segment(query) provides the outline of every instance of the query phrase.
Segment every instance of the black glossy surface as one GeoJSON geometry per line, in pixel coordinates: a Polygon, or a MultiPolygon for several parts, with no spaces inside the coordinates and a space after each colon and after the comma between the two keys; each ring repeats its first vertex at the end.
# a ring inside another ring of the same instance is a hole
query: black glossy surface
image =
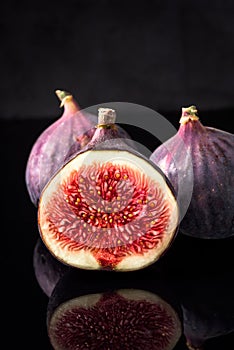
{"type": "MultiPolygon", "coordinates": [[[[0,121],[1,143],[1,181],[2,217],[1,222],[3,226],[1,230],[2,243],[0,256],[2,269],[1,290],[2,294],[1,307],[1,316],[3,320],[2,339],[8,342],[9,348],[51,349],[46,330],[46,311],[48,298],[41,290],[36,280],[33,268],[33,250],[38,237],[36,209],[31,203],[25,187],[24,174],[27,160],[30,150],[38,135],[50,124],[51,119],[35,120],[30,119],[22,121],[17,120],[9,121],[0,121]]],[[[218,241],[206,241],[198,240],[178,234],[171,248],[161,259],[157,264],[159,274],[170,281],[179,295],[190,278],[193,283],[197,277],[201,284],[204,279],[207,284],[219,275],[219,288],[227,282],[232,285],[234,260],[234,238],[218,241]]],[[[233,132],[233,127],[230,123],[234,110],[213,112],[202,112],[201,119],[207,125],[221,128],[227,131],[233,132]]],[[[230,350],[234,348],[234,332],[208,341],[203,349],[209,350],[217,349],[230,350]]],[[[178,113],[170,114],[162,113],[178,128],[178,113]]],[[[143,139],[152,151],[155,146],[155,140],[149,137],[143,139]]],[[[135,137],[138,141],[142,140],[142,131],[136,130],[135,137]]],[[[198,301],[196,297],[196,286],[190,293],[195,295],[192,301],[195,306],[198,301]]],[[[179,349],[185,349],[184,345],[179,345],[179,349]]],[[[215,296],[216,289],[214,284],[213,292],[215,296]]],[[[224,297],[223,303],[228,302],[224,297]]]]}

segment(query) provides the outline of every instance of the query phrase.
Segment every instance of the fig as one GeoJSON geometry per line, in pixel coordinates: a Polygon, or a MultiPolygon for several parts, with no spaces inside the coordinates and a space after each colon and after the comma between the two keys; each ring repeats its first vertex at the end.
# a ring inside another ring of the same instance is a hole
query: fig
{"type": "Polygon", "coordinates": [[[56,90],[56,94],[61,101],[61,107],[63,106],[64,110],[62,115],[39,135],[33,146],[29,155],[26,167],[26,172],[25,176],[27,189],[31,200],[37,207],[39,197],[42,190],[48,181],[52,176],[64,162],[67,156],[68,150],[74,147],[74,151],[78,148],[83,147],[93,135],[93,131],[89,130],[96,125],[96,116],[82,113],[75,99],[69,92],[58,90],[56,90]]]}
{"type": "MultiPolygon", "coordinates": [[[[97,123],[97,117],[83,110],[81,110],[77,102],[74,98],[71,93],[65,91],[55,90],[56,94],[61,102],[60,107],[64,107],[64,111],[62,115],[46,129],[41,134],[35,142],[32,148],[27,161],[25,177],[26,185],[31,200],[36,207],[42,190],[46,184],[59,168],[74,154],[85,146],[91,139],[95,131],[95,127],[97,123]]],[[[130,145],[136,147],[135,144],[127,132],[122,127],[117,126],[120,136],[126,139],[130,145]]]]}
{"type": "Polygon", "coordinates": [[[115,125],[116,115],[114,109],[104,108],[99,108],[99,118],[95,133],[89,144],[70,159],[52,178],[42,192],[38,207],[38,224],[41,237],[46,246],[56,258],[71,266],[86,269],[106,269],[126,271],[140,269],[155,262],[169,247],[176,235],[178,228],[179,211],[172,186],[159,168],[121,139],[115,125]]]}
{"type": "Polygon", "coordinates": [[[49,297],[51,294],[56,284],[69,268],[68,266],[62,263],[55,258],[48,250],[45,246],[40,237],[39,237],[35,245],[33,253],[33,266],[36,279],[40,287],[45,294],[49,297]]]}
{"type": "Polygon", "coordinates": [[[197,114],[197,110],[195,106],[191,106],[187,108],[182,108],[182,115],[180,121],[180,126],[178,132],[172,137],[155,149],[150,158],[167,176],[171,182],[177,194],[180,189],[182,195],[178,201],[180,209],[182,212],[183,201],[186,196],[186,188],[183,188],[183,180],[194,184],[190,203],[186,212],[180,223],[180,231],[184,234],[194,237],[206,239],[219,239],[233,236],[234,232],[234,215],[233,211],[234,205],[234,156],[233,152],[234,140],[234,135],[222,130],[206,126],[201,123],[197,114]],[[190,157],[192,163],[188,162],[190,157]]]}
{"type": "Polygon", "coordinates": [[[168,292],[162,281],[155,279],[154,273],[136,273],[136,271],[125,274],[120,273],[114,274],[109,271],[91,271],[71,270],[68,274],[64,275],[57,284],[49,300],[47,311],[47,331],[50,342],[55,350],[91,349],[96,350],[106,350],[110,349],[119,350],[149,349],[154,350],[173,349],[184,341],[182,330],[182,318],[181,309],[173,294],[168,292]]]}
{"type": "Polygon", "coordinates": [[[188,279],[187,278],[186,283],[180,283],[180,297],[183,314],[183,326],[188,348],[192,350],[201,350],[209,345],[210,341],[221,336],[225,336],[233,332],[234,332],[234,301],[233,297],[234,293],[234,289],[232,279],[232,275],[228,274],[216,275],[218,274],[198,278],[188,279]]]}

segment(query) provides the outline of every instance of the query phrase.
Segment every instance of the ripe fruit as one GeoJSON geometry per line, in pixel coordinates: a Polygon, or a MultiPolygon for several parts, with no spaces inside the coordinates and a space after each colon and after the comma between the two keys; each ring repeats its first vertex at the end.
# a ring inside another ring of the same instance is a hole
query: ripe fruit
{"type": "Polygon", "coordinates": [[[45,246],[40,237],[39,237],[34,248],[33,255],[33,264],[35,276],[38,283],[43,292],[49,297],[51,294],[56,284],[69,268],[69,267],[63,264],[59,261],[53,256],[51,254],[45,246]]]}
{"type": "Polygon", "coordinates": [[[94,134],[89,130],[94,127],[96,123],[96,117],[92,115],[82,113],[76,101],[70,93],[58,90],[55,92],[61,101],[61,106],[64,106],[64,111],[60,118],[53,123],[46,129],[42,133],[35,142],[32,148],[27,162],[26,171],[26,185],[32,202],[37,206],[38,201],[41,191],[52,176],[64,163],[67,156],[68,150],[74,147],[74,151],[84,146],[94,134]],[[79,136],[79,142],[76,140],[79,136]]]}
{"type": "Polygon", "coordinates": [[[199,120],[195,106],[182,109],[182,116],[180,120],[180,127],[177,134],[158,147],[149,158],[162,169],[168,177],[177,193],[181,193],[180,198],[178,200],[181,211],[185,214],[181,221],[180,228],[182,233],[195,237],[211,239],[224,238],[234,235],[234,216],[233,212],[234,202],[234,155],[233,151],[234,145],[234,135],[230,133],[217,129],[203,126],[199,120]],[[188,192],[188,186],[184,186],[185,179],[187,184],[193,185],[193,189],[191,201],[186,214],[183,207],[185,204],[188,192]]]}
{"type": "Polygon", "coordinates": [[[176,344],[182,343],[182,326],[181,311],[172,293],[169,294],[163,282],[155,279],[154,272],[149,273],[146,269],[143,273],[130,272],[126,274],[113,274],[107,271],[89,271],[71,270],[57,284],[49,300],[47,315],[47,328],[50,341],[55,350],[66,349],[100,349],[104,350],[111,349],[120,350],[124,349],[129,350],[138,349],[165,350],[175,349],[176,344]]]}
{"type": "Polygon", "coordinates": [[[48,249],[60,260],[69,265],[80,268],[89,269],[135,270],[153,263],[164,253],[171,243],[177,232],[179,213],[173,190],[162,172],[151,162],[145,157],[131,148],[121,139],[115,125],[115,111],[107,108],[99,108],[99,122],[94,135],[90,143],[59,170],[43,190],[38,207],[38,221],[41,237],[48,249]]]}

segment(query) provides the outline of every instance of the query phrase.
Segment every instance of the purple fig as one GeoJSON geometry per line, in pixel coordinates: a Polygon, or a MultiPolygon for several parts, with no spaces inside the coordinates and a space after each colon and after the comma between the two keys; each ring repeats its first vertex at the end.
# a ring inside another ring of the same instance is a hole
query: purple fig
{"type": "Polygon", "coordinates": [[[71,94],[65,91],[56,90],[57,95],[61,101],[61,106],[64,106],[64,111],[61,117],[43,131],[34,144],[32,148],[27,162],[26,171],[26,185],[32,202],[37,206],[38,201],[41,191],[49,180],[59,168],[63,165],[69,149],[71,149],[74,145],[74,151],[83,147],[89,140],[92,136],[94,131],[90,131],[96,124],[96,116],[81,112],[79,107],[76,101],[71,94]]]}
{"type": "Polygon", "coordinates": [[[181,209],[187,189],[182,186],[184,180],[193,185],[193,190],[189,206],[180,224],[180,231],[184,234],[195,237],[209,239],[219,239],[229,237],[234,235],[234,167],[234,135],[225,131],[202,125],[197,115],[197,110],[195,106],[186,108],[182,108],[182,115],[180,121],[180,127],[177,133],[171,138],[157,148],[150,157],[153,162],[159,166],[168,177],[178,194],[180,190],[182,195],[178,201],[181,209]]]}
{"type": "Polygon", "coordinates": [[[57,258],[65,263],[78,268],[91,269],[106,269],[127,271],[140,269],[157,261],[170,246],[177,234],[179,213],[177,204],[172,186],[159,168],[144,156],[126,144],[124,140],[119,138],[119,133],[115,123],[115,111],[107,108],[100,108],[98,125],[92,139],[89,144],[75,155],[59,170],[42,191],[38,207],[38,221],[40,233],[43,241],[48,248],[57,258]]]}
{"type": "MultiPolygon", "coordinates": [[[[56,172],[56,171],[68,161],[71,156],[81,149],[90,141],[96,130],[97,116],[80,110],[80,108],[73,96],[69,92],[58,90],[56,90],[56,94],[61,102],[61,107],[64,106],[64,111],[61,117],[48,127],[37,139],[33,146],[29,156],[26,168],[26,185],[32,202],[33,202],[36,207],[42,190],[50,179],[56,172]]],[[[125,138],[127,143],[135,147],[135,144],[127,132],[121,127],[117,126],[119,137],[125,138]]]]}

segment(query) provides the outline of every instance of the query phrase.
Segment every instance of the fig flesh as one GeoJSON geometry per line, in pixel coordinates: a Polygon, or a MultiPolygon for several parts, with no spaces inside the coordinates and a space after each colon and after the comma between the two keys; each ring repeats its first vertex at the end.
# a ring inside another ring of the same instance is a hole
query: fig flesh
{"type": "Polygon", "coordinates": [[[69,267],[65,265],[59,261],[53,256],[51,254],[45,246],[40,237],[39,237],[34,248],[33,255],[33,266],[36,279],[40,287],[45,294],[49,297],[51,294],[56,284],[69,268],[69,267]]]}
{"type": "Polygon", "coordinates": [[[101,107],[99,111],[99,123],[91,142],[60,169],[45,187],[40,198],[38,209],[38,221],[40,233],[43,241],[47,247],[58,259],[67,264],[78,268],[91,269],[106,269],[128,271],[142,268],[155,262],[169,247],[177,233],[179,212],[173,189],[168,180],[158,167],[126,144],[119,136],[115,126],[115,111],[101,107]]]}
{"type": "Polygon", "coordinates": [[[178,200],[180,208],[183,206],[183,199],[186,195],[186,189],[183,188],[183,178],[186,178],[188,182],[193,183],[193,191],[190,204],[180,224],[180,229],[182,233],[190,236],[207,239],[219,239],[229,237],[234,235],[234,214],[233,210],[234,206],[234,155],[233,151],[234,145],[234,135],[225,131],[209,127],[203,126],[197,115],[197,111],[195,105],[187,108],[182,108],[182,116],[180,120],[180,127],[177,133],[154,151],[150,157],[153,162],[159,166],[168,177],[176,191],[181,190],[183,194],[181,202],[178,200]],[[188,159],[187,155],[189,155],[192,161],[192,165],[188,163],[188,159]]]}
{"type": "Polygon", "coordinates": [[[50,341],[55,350],[91,349],[96,350],[104,350],[111,349],[120,350],[124,349],[128,350],[139,349],[165,350],[174,349],[177,344],[181,343],[182,335],[182,326],[181,311],[173,295],[164,294],[165,287],[158,281],[154,283],[154,273],[147,277],[147,272],[140,274],[129,272],[125,277],[106,271],[76,271],[70,272],[61,279],[56,286],[49,300],[47,315],[47,328],[50,341]]]}

